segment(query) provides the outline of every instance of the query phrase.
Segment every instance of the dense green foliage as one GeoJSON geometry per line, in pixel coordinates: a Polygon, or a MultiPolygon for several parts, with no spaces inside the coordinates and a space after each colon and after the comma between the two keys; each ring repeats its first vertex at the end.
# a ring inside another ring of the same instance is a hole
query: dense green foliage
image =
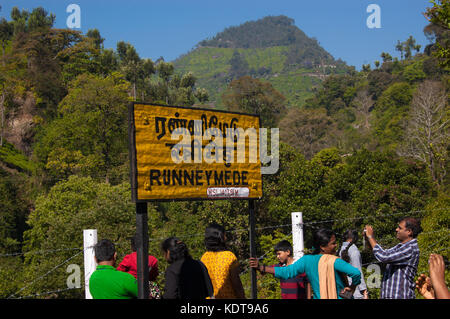
{"type": "MultiPolygon", "coordinates": [[[[385,247],[396,245],[395,229],[401,217],[412,216],[422,219],[423,232],[419,237],[421,252],[419,272],[427,272],[428,253],[436,252],[450,258],[447,241],[450,225],[449,175],[450,151],[449,72],[443,49],[448,49],[449,28],[439,22],[443,17],[438,3],[428,13],[432,23],[423,30],[432,41],[422,52],[412,37],[397,43],[402,59],[393,59],[388,52],[381,52],[373,70],[368,64],[359,73],[332,57],[284,16],[270,17],[229,28],[211,39],[200,42],[197,48],[172,63],[141,58],[132,44],[120,40],[115,50],[104,49],[101,34],[96,28],[83,33],[53,28],[54,16],[39,8],[30,12],[13,9],[10,21],[0,20],[0,105],[4,121],[1,128],[0,165],[0,297],[83,298],[85,288],[67,290],[67,266],[73,263],[83,267],[83,229],[97,229],[99,238],[108,238],[116,243],[119,259],[130,252],[129,239],[135,233],[135,206],[131,201],[127,136],[127,104],[133,100],[173,105],[213,107],[260,115],[264,127],[280,127],[280,168],[276,174],[263,176],[263,198],[256,202],[257,253],[267,264],[276,262],[272,246],[282,239],[291,240],[291,212],[303,211],[306,251],[311,249],[313,231],[320,227],[332,228],[340,237],[349,227],[361,231],[365,224],[373,224],[376,238],[385,247]]],[[[187,244],[193,257],[200,258],[205,249],[203,239],[205,227],[211,222],[222,223],[228,229],[229,246],[239,258],[245,294],[250,297],[248,201],[219,200],[215,201],[161,202],[149,204],[149,253],[158,258],[160,273],[157,281],[163,288],[166,263],[160,251],[160,241],[171,235],[178,236],[187,244]]],[[[258,276],[258,298],[280,298],[279,283],[272,275],[258,276]]],[[[362,250],[363,264],[376,262],[369,250],[362,250]]],[[[378,289],[371,289],[371,297],[377,296],[378,289]]]]}
{"type": "Polygon", "coordinates": [[[431,44],[428,49],[438,60],[440,65],[448,70],[450,66],[449,31],[450,32],[450,0],[431,0],[429,1],[434,5],[426,10],[425,15],[426,19],[431,22],[427,31],[435,36],[435,43],[431,44]]]}
{"type": "Polygon", "coordinates": [[[259,114],[260,116],[262,127],[275,127],[280,119],[285,114],[286,108],[284,101],[284,97],[268,83],[261,82],[248,76],[244,76],[231,82],[226,92],[224,93],[223,98],[226,108],[231,111],[242,111],[249,114],[259,114]]]}
{"type": "Polygon", "coordinates": [[[293,20],[285,16],[269,16],[257,21],[246,22],[238,26],[230,27],[219,33],[209,40],[203,40],[198,44],[202,46],[207,46],[233,48],[260,48],[277,46],[290,45],[294,43],[301,43],[309,40],[302,31],[295,27],[293,20]]]}

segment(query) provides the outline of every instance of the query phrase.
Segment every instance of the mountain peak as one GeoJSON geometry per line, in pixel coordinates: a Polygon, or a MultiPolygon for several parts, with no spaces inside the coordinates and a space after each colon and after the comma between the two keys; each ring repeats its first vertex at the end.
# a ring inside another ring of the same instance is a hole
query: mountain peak
{"type": "Polygon", "coordinates": [[[201,41],[197,46],[201,47],[240,48],[264,48],[276,46],[305,46],[318,45],[316,40],[306,36],[305,33],[295,26],[295,20],[280,14],[279,16],[267,16],[255,21],[249,21],[237,26],[232,26],[219,33],[212,38],[201,41]]]}

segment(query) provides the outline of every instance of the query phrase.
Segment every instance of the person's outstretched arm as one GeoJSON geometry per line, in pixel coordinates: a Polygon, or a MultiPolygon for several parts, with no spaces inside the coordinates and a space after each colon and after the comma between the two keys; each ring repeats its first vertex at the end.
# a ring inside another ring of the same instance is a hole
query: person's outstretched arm
{"type": "Polygon", "coordinates": [[[373,250],[374,257],[380,262],[384,263],[388,263],[398,265],[403,265],[408,264],[412,257],[414,253],[414,251],[412,247],[408,245],[398,245],[392,248],[388,249],[384,249],[378,244],[373,236],[374,233],[372,228],[370,225],[366,225],[365,230],[366,230],[365,234],[368,239],[371,246],[373,250]]]}
{"type": "MultiPolygon", "coordinates": [[[[275,278],[286,279],[294,278],[298,275],[305,272],[306,255],[292,264],[288,266],[282,267],[276,267],[264,266],[258,265],[258,264],[256,259],[256,263],[253,263],[253,267],[251,262],[250,264],[251,267],[259,269],[264,272],[274,274],[275,278]]],[[[255,259],[252,260],[255,261],[255,259]]]]}
{"type": "Polygon", "coordinates": [[[442,256],[438,254],[431,254],[429,260],[429,266],[431,282],[434,290],[436,299],[450,299],[450,294],[446,285],[445,280],[445,264],[442,256]]]}
{"type": "Polygon", "coordinates": [[[275,274],[274,267],[262,265],[260,265],[257,258],[255,257],[250,257],[249,262],[250,267],[259,270],[262,274],[266,273],[275,274]]]}
{"type": "Polygon", "coordinates": [[[370,245],[372,249],[377,245],[377,243],[374,237],[374,232],[372,226],[368,225],[366,225],[364,231],[363,236],[364,236],[368,239],[369,245],[370,245]]]}

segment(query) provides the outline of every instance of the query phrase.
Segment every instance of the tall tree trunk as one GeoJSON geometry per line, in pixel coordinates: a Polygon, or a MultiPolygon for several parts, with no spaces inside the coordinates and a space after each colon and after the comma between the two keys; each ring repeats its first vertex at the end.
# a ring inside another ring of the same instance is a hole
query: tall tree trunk
{"type": "Polygon", "coordinates": [[[418,86],[411,103],[410,118],[407,127],[405,150],[400,152],[407,156],[418,159],[426,164],[432,180],[438,187],[442,186],[443,178],[446,173],[445,169],[446,157],[446,150],[448,149],[450,137],[450,121],[446,116],[448,107],[447,100],[447,96],[443,83],[434,81],[428,80],[418,86]]]}

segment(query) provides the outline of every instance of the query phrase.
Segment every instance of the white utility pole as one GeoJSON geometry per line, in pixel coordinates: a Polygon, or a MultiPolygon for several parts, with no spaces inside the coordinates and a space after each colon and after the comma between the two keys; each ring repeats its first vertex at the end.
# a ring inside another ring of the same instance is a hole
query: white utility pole
{"type": "Polygon", "coordinates": [[[302,212],[293,212],[292,214],[291,212],[292,227],[293,249],[293,255],[294,261],[296,261],[304,255],[304,246],[303,223],[303,219],[302,212]]]}
{"type": "Polygon", "coordinates": [[[95,254],[94,247],[97,242],[97,229],[83,229],[84,247],[84,266],[85,288],[85,299],[92,299],[92,295],[90,294],[89,287],[89,280],[91,275],[96,269],[95,254]]]}

